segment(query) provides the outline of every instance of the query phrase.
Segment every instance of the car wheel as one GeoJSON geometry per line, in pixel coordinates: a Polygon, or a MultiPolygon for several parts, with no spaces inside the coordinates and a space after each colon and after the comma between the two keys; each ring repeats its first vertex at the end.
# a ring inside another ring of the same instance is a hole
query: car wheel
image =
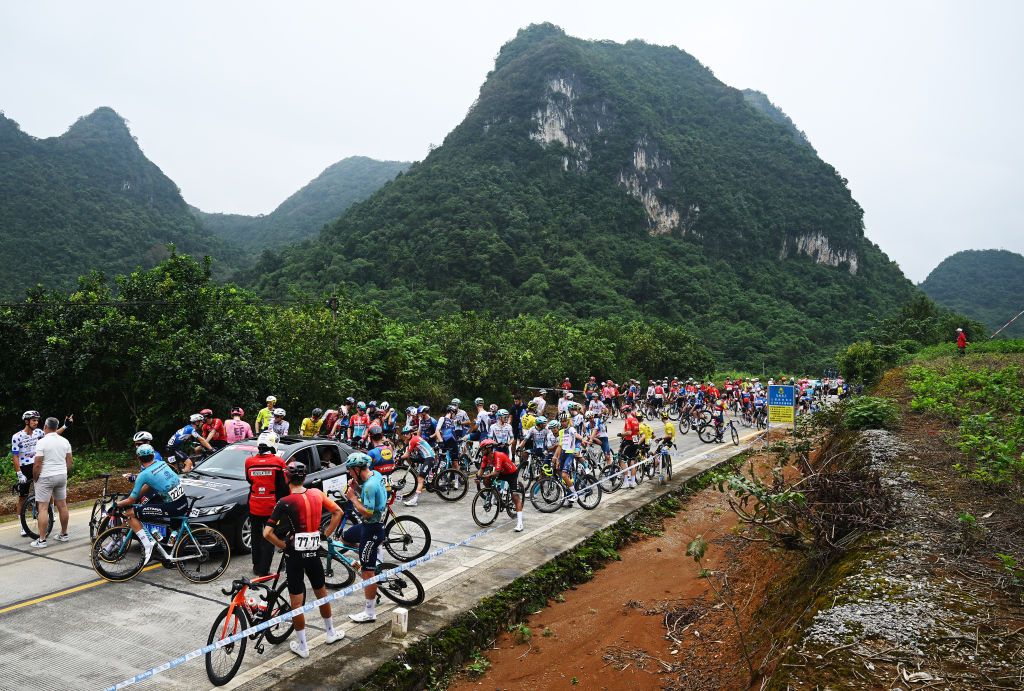
{"type": "Polygon", "coordinates": [[[235,552],[241,554],[246,554],[251,552],[252,527],[250,517],[246,515],[242,520],[237,523],[234,530],[233,541],[232,547],[235,552]]]}

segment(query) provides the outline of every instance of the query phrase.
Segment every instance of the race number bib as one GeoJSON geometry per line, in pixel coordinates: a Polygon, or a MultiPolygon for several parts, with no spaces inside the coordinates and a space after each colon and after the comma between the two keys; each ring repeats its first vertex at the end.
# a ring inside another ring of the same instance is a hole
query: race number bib
{"type": "Polygon", "coordinates": [[[320,532],[307,532],[305,533],[296,533],[294,537],[294,548],[296,552],[314,552],[320,549],[321,537],[320,532]]]}
{"type": "Polygon", "coordinates": [[[168,490],[168,496],[170,501],[176,501],[180,499],[185,496],[185,490],[180,484],[174,487],[173,487],[168,490]]]}

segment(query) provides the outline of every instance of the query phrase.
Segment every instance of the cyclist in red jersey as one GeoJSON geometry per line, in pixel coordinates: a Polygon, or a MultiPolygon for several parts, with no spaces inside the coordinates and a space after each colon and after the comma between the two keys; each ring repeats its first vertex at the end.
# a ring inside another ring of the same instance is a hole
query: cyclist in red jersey
{"type": "Polygon", "coordinates": [[[515,507],[517,522],[515,528],[515,532],[522,532],[523,526],[522,495],[517,491],[518,485],[518,469],[516,465],[506,453],[496,450],[494,440],[486,439],[479,444],[481,455],[481,464],[476,477],[489,485],[494,478],[507,482],[511,491],[515,507]]]}
{"type": "MultiPolygon", "coordinates": [[[[285,550],[287,585],[292,609],[302,607],[305,597],[305,577],[309,580],[317,599],[327,596],[323,565],[318,553],[321,541],[320,527],[322,511],[330,512],[330,521],[325,533],[330,536],[337,528],[342,518],[342,510],[332,499],[319,490],[303,487],[307,472],[304,464],[293,460],[288,465],[286,471],[290,493],[277,502],[263,532],[264,537],[277,548],[285,550]]],[[[297,615],[293,620],[297,640],[290,643],[291,651],[303,659],[309,656],[304,615],[297,615]]],[[[326,643],[333,643],[344,638],[344,632],[335,630],[330,602],[319,607],[326,632],[326,643]]]]}
{"type": "Polygon", "coordinates": [[[245,464],[245,476],[250,485],[248,503],[251,529],[250,536],[253,571],[258,576],[263,576],[269,573],[274,552],[273,545],[263,538],[263,530],[278,500],[289,492],[285,475],[286,464],[282,458],[276,455],[277,436],[272,432],[263,432],[257,442],[257,454],[246,459],[245,464]]]}
{"type": "MultiPolygon", "coordinates": [[[[624,470],[629,465],[636,461],[639,450],[638,444],[640,431],[640,423],[634,414],[631,406],[625,405],[622,409],[625,416],[624,429],[620,435],[623,441],[619,456],[619,461],[620,470],[624,470]]],[[[636,487],[636,468],[633,468],[626,476],[623,486],[628,489],[636,487]]]]}

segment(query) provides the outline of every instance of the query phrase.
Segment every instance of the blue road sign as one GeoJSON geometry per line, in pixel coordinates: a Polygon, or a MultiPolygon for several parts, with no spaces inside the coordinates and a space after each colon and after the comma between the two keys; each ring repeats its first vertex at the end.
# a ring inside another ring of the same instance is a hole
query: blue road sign
{"type": "Polygon", "coordinates": [[[788,385],[770,385],[768,388],[768,402],[769,406],[787,406],[791,407],[795,405],[795,387],[788,385]]]}

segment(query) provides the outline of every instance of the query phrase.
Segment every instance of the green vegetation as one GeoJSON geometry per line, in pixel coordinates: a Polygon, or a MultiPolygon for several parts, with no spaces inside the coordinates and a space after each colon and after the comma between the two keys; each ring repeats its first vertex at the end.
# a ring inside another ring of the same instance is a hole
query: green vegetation
{"type": "Polygon", "coordinates": [[[548,312],[562,319],[641,315],[681,324],[707,344],[716,358],[748,370],[818,371],[849,338],[916,295],[913,287],[879,249],[863,237],[862,210],[852,198],[843,178],[794,135],[791,127],[748,103],[743,93],[722,83],[693,57],[673,47],[577,40],[550,25],[530,26],[500,50],[494,67],[464,121],[424,160],[348,212],[313,241],[265,255],[250,279],[263,295],[287,295],[294,287],[316,293],[341,288],[354,299],[379,305],[386,314],[411,319],[485,310],[501,317],[548,312]],[[679,211],[679,222],[666,234],[654,234],[647,210],[627,189],[629,178],[655,202],[679,211]],[[814,245],[837,264],[817,263],[797,248],[814,245]],[[549,112],[567,113],[562,127],[553,119],[542,138],[539,122],[549,112]]]}
{"type": "Polygon", "coordinates": [[[325,224],[339,217],[351,205],[366,198],[407,169],[410,164],[406,162],[380,161],[360,156],[346,158],[330,166],[314,179],[283,202],[271,214],[256,216],[229,214],[207,213],[194,208],[193,211],[204,227],[236,248],[257,253],[264,249],[272,249],[316,236],[325,224]]]}
{"type": "Polygon", "coordinates": [[[909,386],[914,396],[910,404],[913,410],[934,413],[958,425],[955,443],[968,459],[957,468],[977,481],[1019,494],[1024,478],[1024,418],[1020,403],[1024,398],[1024,367],[1016,360],[1001,359],[994,362],[984,359],[967,358],[963,361],[944,359],[916,364],[908,369],[909,386]]]}
{"type": "Polygon", "coordinates": [[[594,371],[617,378],[670,373],[704,378],[714,370],[713,359],[684,329],[657,323],[603,319],[581,321],[529,316],[502,319],[466,313],[411,323],[390,319],[374,308],[343,297],[335,314],[319,300],[289,306],[271,305],[239,287],[212,283],[209,265],[176,253],[153,269],[118,277],[112,284],[96,273],[84,276],[73,293],[35,290],[23,305],[0,309],[0,338],[7,353],[0,388],[0,414],[19,421],[22,410],[35,407],[47,414],[76,413],[76,442],[123,446],[137,429],[148,429],[162,442],[197,409],[208,406],[223,415],[235,404],[254,411],[267,393],[275,394],[295,425],[314,405],[335,407],[346,394],[391,401],[397,405],[425,401],[438,405],[456,395],[509,402],[512,386],[550,385],[567,375],[579,381],[594,371]]]}
{"type": "Polygon", "coordinates": [[[843,420],[846,428],[852,430],[879,429],[889,429],[895,426],[899,416],[898,407],[888,399],[870,396],[861,396],[851,401],[845,406],[843,420]]]}
{"type": "MultiPolygon", "coordinates": [[[[939,304],[967,315],[985,324],[990,333],[1001,327],[1024,308],[1024,256],[1005,250],[964,250],[944,259],[929,275],[919,287],[939,304]]],[[[1024,338],[1024,316],[1002,332],[1009,337],[1024,338]]]]}
{"type": "Polygon", "coordinates": [[[234,266],[224,243],[204,231],[188,209],[177,188],[140,150],[123,119],[110,108],[101,108],[79,120],[62,136],[38,140],[21,131],[18,124],[0,114],[0,251],[7,258],[0,272],[0,297],[22,297],[26,289],[40,283],[50,288],[70,288],[79,274],[96,268],[111,273],[127,272],[139,266],[151,267],[169,255],[167,244],[172,242],[179,250],[225,260],[225,270],[234,266]]]}

